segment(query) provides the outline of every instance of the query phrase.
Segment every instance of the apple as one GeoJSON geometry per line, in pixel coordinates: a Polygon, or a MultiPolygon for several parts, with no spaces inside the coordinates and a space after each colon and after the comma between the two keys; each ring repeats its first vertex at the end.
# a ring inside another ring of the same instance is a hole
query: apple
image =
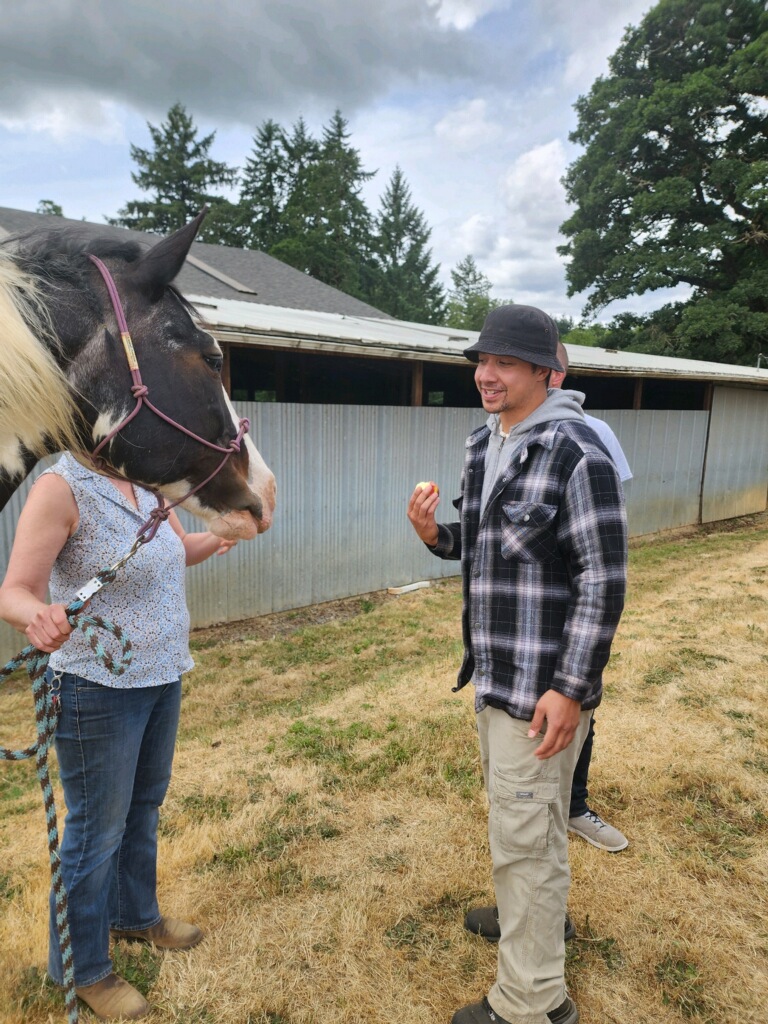
{"type": "Polygon", "coordinates": [[[424,481],[417,483],[416,488],[421,491],[426,488],[433,487],[435,494],[439,494],[439,489],[436,484],[430,481],[424,481]]]}

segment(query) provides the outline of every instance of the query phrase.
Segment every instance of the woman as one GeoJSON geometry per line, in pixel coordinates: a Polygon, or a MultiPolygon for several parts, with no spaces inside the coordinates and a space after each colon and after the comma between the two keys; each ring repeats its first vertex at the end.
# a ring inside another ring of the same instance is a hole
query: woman
{"type": "MultiPolygon", "coordinates": [[[[151,1009],[141,994],[113,972],[109,951],[109,936],[139,939],[167,949],[190,949],[204,937],[199,927],[161,915],[156,896],[157,829],[160,807],[168,787],[180,710],[181,674],[193,667],[188,644],[189,620],[184,587],[185,565],[193,565],[234,546],[209,533],[185,533],[175,512],[96,597],[98,614],[120,625],[133,644],[133,659],[123,674],[115,676],[97,659],[81,630],[72,631],[64,610],[82,584],[126,553],[156,503],[154,496],[123,481],[100,476],[66,454],[33,485],[20,517],[5,580],[0,588],[0,616],[25,634],[33,645],[51,654],[49,671],[60,684],[61,714],[55,741],[67,813],[61,848],[62,877],[68,894],[68,909],[77,993],[101,1019],[141,1017],[151,1009]]],[[[64,984],[52,893],[48,973],[57,984],[64,984]]]]}

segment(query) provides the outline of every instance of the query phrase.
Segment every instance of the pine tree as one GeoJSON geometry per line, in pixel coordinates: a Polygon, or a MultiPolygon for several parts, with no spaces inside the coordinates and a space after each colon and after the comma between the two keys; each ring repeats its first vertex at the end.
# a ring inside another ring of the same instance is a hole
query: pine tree
{"type": "Polygon", "coordinates": [[[446,312],[445,292],[438,281],[439,265],[431,266],[431,251],[427,246],[431,233],[423,213],[413,204],[410,190],[399,166],[394,171],[381,200],[380,211],[376,220],[376,230],[374,242],[375,268],[373,287],[370,301],[377,307],[399,319],[424,323],[442,323],[446,312]]]}
{"type": "Polygon", "coordinates": [[[287,201],[292,177],[286,138],[283,130],[273,119],[267,119],[261,126],[254,137],[252,154],[246,161],[241,181],[239,205],[242,230],[242,243],[246,248],[257,249],[267,252],[285,235],[284,209],[287,201]]]}
{"type": "Polygon", "coordinates": [[[453,287],[448,296],[448,310],[447,325],[463,329],[479,331],[486,317],[491,310],[504,303],[490,298],[491,281],[479,269],[472,255],[467,255],[451,272],[453,287]]]}
{"type": "Polygon", "coordinates": [[[359,152],[349,144],[348,123],[337,110],[324,130],[319,150],[315,156],[303,140],[305,163],[296,162],[293,187],[285,209],[287,236],[271,250],[273,255],[326,283],[358,297],[365,298],[370,292],[372,268],[372,224],[370,214],[360,194],[364,183],[376,173],[363,170],[359,152]]]}
{"type": "Polygon", "coordinates": [[[177,103],[169,110],[167,121],[158,127],[147,124],[155,148],[149,151],[131,144],[131,156],[140,169],[131,177],[143,192],[150,194],[150,199],[129,201],[110,223],[138,230],[161,234],[171,233],[193,218],[207,204],[212,211],[203,223],[200,240],[214,242],[233,241],[237,238],[236,206],[210,190],[220,186],[231,186],[237,179],[237,170],[210,158],[209,151],[215,137],[215,131],[199,140],[196,126],[182,105],[177,103]]]}

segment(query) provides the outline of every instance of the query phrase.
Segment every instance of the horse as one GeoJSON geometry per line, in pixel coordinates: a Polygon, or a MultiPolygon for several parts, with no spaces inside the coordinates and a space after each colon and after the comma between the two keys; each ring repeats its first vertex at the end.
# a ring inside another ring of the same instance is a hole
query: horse
{"type": "Polygon", "coordinates": [[[41,457],[66,449],[85,464],[153,490],[203,519],[211,532],[226,539],[250,539],[270,528],[275,504],[275,478],[247,434],[247,420],[239,423],[222,384],[223,351],[172,283],[184,263],[206,211],[147,250],[136,242],[106,237],[87,239],[71,228],[57,229],[4,241],[0,253],[0,510],[41,457]],[[119,299],[110,299],[108,278],[112,280],[119,299]]]}

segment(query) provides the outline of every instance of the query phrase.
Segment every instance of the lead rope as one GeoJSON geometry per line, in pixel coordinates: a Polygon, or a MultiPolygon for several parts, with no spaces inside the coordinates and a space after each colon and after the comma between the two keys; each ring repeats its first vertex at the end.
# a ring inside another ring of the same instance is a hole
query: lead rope
{"type": "MultiPolygon", "coordinates": [[[[0,747],[0,760],[18,761],[34,757],[38,780],[42,789],[48,834],[48,844],[59,946],[62,960],[66,1010],[69,1024],[77,1024],[79,1018],[74,978],[74,967],[68,919],[67,893],[62,878],[56,808],[48,767],[48,755],[60,714],[59,674],[55,673],[53,685],[49,685],[46,674],[50,655],[29,644],[0,670],[0,682],[23,665],[31,679],[36,721],[36,741],[25,749],[15,750],[0,747]]],[[[133,656],[132,645],[119,626],[101,617],[79,614],[93,595],[116,578],[117,572],[138,549],[138,538],[129,552],[110,568],[103,569],[77,592],[76,597],[65,609],[69,624],[84,633],[96,657],[116,676],[121,675],[130,664],[133,656]],[[102,643],[98,631],[111,633],[121,645],[121,653],[116,661],[102,643]]]]}

